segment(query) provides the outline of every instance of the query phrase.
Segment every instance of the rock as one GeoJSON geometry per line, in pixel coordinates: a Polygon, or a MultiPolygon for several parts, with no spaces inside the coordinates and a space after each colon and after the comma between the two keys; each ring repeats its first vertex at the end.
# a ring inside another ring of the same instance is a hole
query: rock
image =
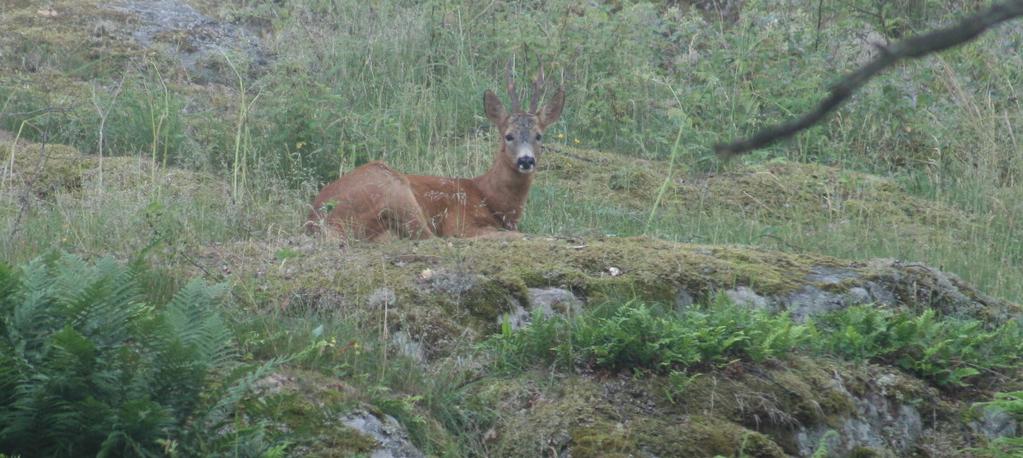
{"type": "Polygon", "coordinates": [[[204,15],[182,0],[126,0],[107,6],[112,10],[133,15],[138,19],[138,26],[131,35],[143,48],[159,48],[181,61],[184,67],[198,82],[213,82],[234,86],[237,78],[224,57],[223,52],[235,58],[234,64],[238,65],[237,56],[243,56],[252,69],[259,70],[267,65],[268,55],[257,38],[242,28],[232,24],[219,21],[204,15]]]}
{"type": "Polygon", "coordinates": [[[675,306],[678,308],[687,308],[692,306],[695,302],[693,297],[687,290],[680,289],[677,293],[675,299],[675,306]]]}
{"type": "Polygon", "coordinates": [[[735,304],[760,309],[765,309],[769,307],[770,303],[768,299],[758,294],[751,288],[744,286],[739,286],[739,287],[725,291],[725,295],[735,304]]]}
{"type": "Polygon", "coordinates": [[[426,360],[426,353],[421,342],[414,339],[405,331],[399,331],[392,334],[391,339],[391,343],[397,348],[399,352],[419,363],[424,363],[426,360]]]}
{"type": "MultiPolygon", "coordinates": [[[[512,329],[519,329],[530,324],[535,313],[539,313],[545,318],[549,318],[557,314],[570,317],[575,316],[582,312],[582,302],[570,291],[560,288],[528,288],[529,310],[519,304],[515,304],[512,311],[506,315],[512,329]]],[[[503,322],[504,315],[498,319],[503,322]]]]}
{"type": "Polygon", "coordinates": [[[876,301],[897,304],[903,307],[920,310],[925,309],[935,309],[944,315],[970,319],[978,319],[996,322],[1003,322],[1019,312],[1018,306],[1009,305],[986,295],[965,283],[956,275],[936,269],[921,263],[912,263],[888,259],[877,259],[867,264],[867,274],[860,276],[876,301]]]}
{"type": "Polygon", "coordinates": [[[460,296],[470,293],[480,282],[480,276],[473,273],[445,270],[431,271],[429,275],[420,277],[423,281],[427,282],[432,290],[454,296],[460,296]]]}
{"type": "Polygon", "coordinates": [[[565,314],[571,316],[577,315],[581,310],[583,304],[571,291],[560,288],[528,288],[529,302],[533,310],[538,309],[542,310],[545,316],[549,317],[556,313],[565,314]]]}
{"type": "Polygon", "coordinates": [[[980,418],[971,422],[970,425],[971,429],[989,439],[995,439],[1005,437],[1017,437],[1019,429],[1017,420],[1010,414],[1001,409],[991,406],[986,406],[980,410],[980,418]]]}
{"type": "Polygon", "coordinates": [[[367,305],[371,308],[377,309],[392,308],[396,305],[396,295],[393,289],[385,287],[383,287],[372,292],[367,299],[367,305]]]}
{"type": "Polygon", "coordinates": [[[904,456],[911,451],[923,434],[924,430],[923,420],[918,410],[911,405],[898,402],[889,397],[889,390],[894,390],[899,382],[899,376],[892,374],[883,374],[877,377],[874,388],[865,395],[856,396],[849,393],[838,378],[833,379],[831,388],[842,393],[852,400],[855,410],[850,416],[840,419],[837,428],[824,424],[819,424],[799,427],[794,436],[801,456],[813,456],[819,447],[826,447],[831,456],[847,456],[856,451],[869,450],[880,456],[904,456]]]}
{"type": "Polygon", "coordinates": [[[407,430],[395,419],[389,415],[383,414],[379,417],[365,410],[357,410],[344,416],[341,421],[344,425],[364,435],[375,439],[378,443],[378,447],[369,453],[370,458],[413,458],[424,457],[423,453],[414,446],[409,439],[407,430]]]}
{"type": "Polygon", "coordinates": [[[498,317],[498,326],[502,326],[507,319],[508,324],[512,330],[517,330],[529,325],[531,323],[532,319],[530,312],[520,305],[516,305],[511,312],[498,317]]]}

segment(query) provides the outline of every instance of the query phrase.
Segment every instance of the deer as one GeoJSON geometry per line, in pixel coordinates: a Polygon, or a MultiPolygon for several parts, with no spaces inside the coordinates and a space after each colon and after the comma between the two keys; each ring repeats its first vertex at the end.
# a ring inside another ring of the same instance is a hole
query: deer
{"type": "Polygon", "coordinates": [[[421,239],[436,237],[477,238],[522,238],[518,228],[538,163],[544,131],[560,117],[564,103],[565,90],[560,84],[554,96],[540,109],[538,103],[546,82],[541,61],[537,78],[533,79],[529,110],[523,110],[512,78],[512,64],[510,59],[506,69],[509,106],[505,107],[492,90],[486,90],[483,98],[485,115],[497,128],[500,138],[492,164],[486,172],[473,178],[409,175],[395,170],[382,161],[373,161],[358,167],[325,186],[314,200],[306,224],[307,232],[314,233],[322,229],[342,236],[375,242],[383,242],[398,238],[421,239]]]}

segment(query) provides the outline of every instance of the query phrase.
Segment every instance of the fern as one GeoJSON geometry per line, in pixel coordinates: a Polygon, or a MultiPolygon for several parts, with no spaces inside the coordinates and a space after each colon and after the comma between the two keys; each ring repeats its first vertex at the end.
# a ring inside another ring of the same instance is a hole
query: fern
{"type": "MultiPolygon", "coordinates": [[[[196,439],[218,445],[225,442],[214,433],[196,434],[195,427],[224,426],[223,420],[236,405],[240,390],[247,390],[269,367],[238,371],[231,333],[217,312],[225,297],[224,288],[192,281],[162,308],[143,303],[137,281],[140,265],[127,268],[108,258],[91,265],[74,256],[64,255],[30,262],[17,271],[0,265],[0,449],[0,453],[57,456],[163,456],[164,444],[196,439]],[[229,371],[242,379],[228,390],[213,388],[226,385],[229,371]]],[[[181,448],[215,454],[215,446],[186,442],[181,448]]]]}

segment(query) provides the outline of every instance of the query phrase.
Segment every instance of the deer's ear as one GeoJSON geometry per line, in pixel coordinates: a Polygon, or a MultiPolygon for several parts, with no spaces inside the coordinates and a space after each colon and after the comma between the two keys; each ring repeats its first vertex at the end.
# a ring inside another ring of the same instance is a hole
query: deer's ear
{"type": "Polygon", "coordinates": [[[561,114],[564,103],[565,94],[563,88],[559,88],[553,98],[540,110],[539,116],[541,126],[544,128],[557,121],[561,114]]]}
{"type": "Polygon", "coordinates": [[[496,125],[500,126],[504,123],[507,117],[507,113],[499,99],[492,91],[487,90],[484,95],[484,107],[486,116],[496,125]]]}

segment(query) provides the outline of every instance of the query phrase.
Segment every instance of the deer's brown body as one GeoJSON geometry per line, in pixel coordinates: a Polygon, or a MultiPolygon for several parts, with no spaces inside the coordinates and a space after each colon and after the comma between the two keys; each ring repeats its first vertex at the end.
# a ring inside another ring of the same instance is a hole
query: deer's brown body
{"type": "Polygon", "coordinates": [[[307,223],[308,230],[316,230],[322,226],[346,236],[373,241],[381,241],[396,237],[419,239],[433,237],[516,237],[518,222],[522,216],[535,167],[543,130],[560,116],[564,98],[564,92],[559,90],[549,105],[538,111],[537,104],[543,72],[541,66],[541,75],[535,83],[530,112],[519,111],[519,104],[509,77],[509,93],[514,111],[509,114],[491,91],[485,92],[484,105],[488,118],[497,125],[503,138],[490,168],[485,174],[474,178],[454,178],[408,175],[395,171],[383,162],[372,162],[359,167],[323,188],[314,201],[307,223]]]}

